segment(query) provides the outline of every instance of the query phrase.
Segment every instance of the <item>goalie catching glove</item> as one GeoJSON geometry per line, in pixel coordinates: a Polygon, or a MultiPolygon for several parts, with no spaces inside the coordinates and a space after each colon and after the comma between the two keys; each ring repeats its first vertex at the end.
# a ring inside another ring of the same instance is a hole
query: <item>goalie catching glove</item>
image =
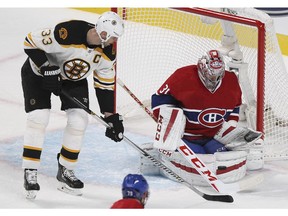
{"type": "Polygon", "coordinates": [[[60,74],[61,72],[60,68],[57,66],[42,66],[40,69],[40,71],[43,76],[42,85],[43,89],[45,89],[51,92],[57,96],[60,94],[62,85],[62,79],[60,74]]]}
{"type": "Polygon", "coordinates": [[[230,150],[234,150],[237,148],[250,145],[257,141],[262,135],[262,133],[258,131],[255,131],[246,127],[243,127],[237,126],[234,122],[230,121],[228,122],[224,122],[221,129],[220,129],[214,137],[214,139],[220,142],[225,145],[226,148],[230,150]]]}
{"type": "Polygon", "coordinates": [[[105,122],[109,124],[110,127],[109,128],[107,127],[105,134],[106,136],[116,142],[118,142],[122,141],[123,137],[124,130],[123,123],[122,125],[123,120],[122,116],[117,113],[112,115],[111,115],[108,117],[103,118],[105,122]]]}

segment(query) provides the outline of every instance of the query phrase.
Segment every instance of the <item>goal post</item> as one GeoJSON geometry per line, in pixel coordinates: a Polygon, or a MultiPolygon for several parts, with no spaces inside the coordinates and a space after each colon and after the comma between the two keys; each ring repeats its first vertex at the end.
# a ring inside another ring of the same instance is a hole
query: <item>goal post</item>
{"type": "MultiPolygon", "coordinates": [[[[264,133],[265,147],[265,160],[288,158],[288,107],[286,86],[288,82],[288,76],[277,40],[272,20],[267,14],[252,8],[214,8],[210,9],[198,8],[113,8],[125,21],[125,33],[117,42],[117,75],[149,109],[151,96],[170,75],[178,68],[191,64],[196,64],[198,59],[209,49],[220,49],[227,46],[227,39],[231,46],[225,50],[225,60],[230,68],[240,63],[237,71],[243,93],[243,102],[249,106],[245,111],[248,122],[255,122],[254,128],[264,133]],[[236,49],[241,52],[241,59],[234,59],[236,49]],[[250,102],[255,100],[255,104],[250,102]]],[[[116,108],[118,112],[131,116],[141,113],[140,109],[123,89],[116,87],[116,108]]]]}

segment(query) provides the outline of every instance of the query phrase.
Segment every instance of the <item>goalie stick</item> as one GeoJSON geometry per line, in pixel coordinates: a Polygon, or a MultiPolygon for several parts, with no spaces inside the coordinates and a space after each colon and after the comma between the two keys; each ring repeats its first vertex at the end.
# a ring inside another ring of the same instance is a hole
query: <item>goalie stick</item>
{"type": "MultiPolygon", "coordinates": [[[[162,163],[149,154],[132,141],[125,136],[123,134],[123,140],[130,145],[144,156],[149,159],[157,166],[162,169],[181,183],[185,185],[199,195],[205,199],[211,201],[216,201],[232,203],[234,200],[232,196],[228,195],[212,195],[204,193],[200,191],[171,170],[162,163]]],[[[62,90],[61,94],[72,101],[73,102],[88,113],[89,114],[103,125],[106,127],[110,127],[110,125],[104,121],[104,120],[91,110],[82,103],[76,98],[75,97],[71,97],[69,94],[62,90]]]]}
{"type": "MultiPolygon", "coordinates": [[[[180,140],[180,144],[178,148],[177,149],[180,153],[198,172],[208,183],[215,191],[222,193],[227,193],[229,194],[238,192],[252,187],[257,185],[263,181],[263,175],[260,174],[258,175],[251,176],[251,177],[238,182],[227,184],[223,183],[200,159],[188,146],[183,140],[180,140]]],[[[145,107],[145,110],[144,106],[141,102],[139,103],[140,100],[134,95],[124,83],[118,78],[117,83],[141,106],[149,116],[153,117],[154,120],[157,124],[157,121],[155,117],[151,111],[145,107]]]]}

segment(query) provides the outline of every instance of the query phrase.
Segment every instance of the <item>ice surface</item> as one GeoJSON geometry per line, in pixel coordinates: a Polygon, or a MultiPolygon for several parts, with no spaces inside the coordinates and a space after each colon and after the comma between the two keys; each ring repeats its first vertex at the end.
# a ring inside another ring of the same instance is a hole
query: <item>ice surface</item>
{"type": "MultiPolygon", "coordinates": [[[[79,163],[75,174],[85,182],[84,193],[82,197],[76,197],[61,192],[56,189],[57,183],[56,178],[57,166],[56,155],[61,147],[62,134],[66,121],[64,112],[59,111],[59,98],[53,97],[53,107],[45,141],[39,174],[39,181],[41,188],[35,201],[25,200],[23,188],[23,171],[21,167],[21,158],[26,116],[24,111],[20,75],[20,69],[26,58],[22,48],[23,41],[27,33],[42,26],[48,26],[65,19],[83,19],[93,22],[97,19],[97,15],[72,9],[56,8],[5,8],[0,8],[0,19],[1,36],[0,45],[1,49],[0,56],[0,161],[0,210],[22,210],[16,213],[24,214],[30,209],[58,209],[52,213],[63,214],[92,214],[82,210],[101,210],[108,209],[114,201],[121,198],[121,181],[126,174],[139,172],[139,153],[124,142],[114,143],[104,136],[104,128],[92,118],[85,135],[84,144],[79,159],[79,163]],[[74,209],[83,209],[75,212],[74,209]]],[[[229,210],[249,209],[248,214],[257,214],[259,210],[274,209],[270,213],[275,214],[275,210],[288,209],[288,161],[275,161],[267,163],[262,171],[265,177],[264,182],[255,188],[248,191],[241,192],[234,195],[235,203],[225,203],[206,201],[185,186],[162,177],[152,176],[146,176],[150,186],[151,195],[145,209],[154,209],[156,214],[160,214],[156,209],[177,210],[172,214],[178,214],[179,210],[188,209],[193,211],[184,211],[194,216],[197,210],[211,209],[207,213],[215,214],[214,209],[229,210]],[[252,209],[257,210],[251,213],[252,209]]],[[[151,142],[153,135],[153,127],[151,122],[144,118],[139,120],[133,119],[125,122],[125,135],[134,142],[140,145],[147,142],[151,142]]],[[[98,112],[98,106],[93,94],[90,94],[91,106],[92,111],[98,112]]],[[[104,211],[105,215],[112,214],[111,210],[108,212],[104,211]]],[[[91,87],[91,92],[95,91],[91,87]]]]}

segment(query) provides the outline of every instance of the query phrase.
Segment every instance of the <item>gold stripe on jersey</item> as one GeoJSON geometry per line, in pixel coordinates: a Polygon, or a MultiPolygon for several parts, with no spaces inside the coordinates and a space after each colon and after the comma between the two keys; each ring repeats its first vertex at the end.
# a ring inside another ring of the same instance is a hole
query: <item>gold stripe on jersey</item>
{"type": "Polygon", "coordinates": [[[87,46],[83,44],[73,44],[67,45],[59,44],[61,47],[66,48],[72,48],[70,47],[76,48],[80,48],[87,49],[87,46]]]}
{"type": "Polygon", "coordinates": [[[109,84],[114,84],[115,81],[113,76],[113,78],[105,78],[101,77],[94,71],[93,75],[94,79],[96,79],[100,81],[101,82],[103,82],[109,84]]]}
{"type": "Polygon", "coordinates": [[[101,53],[103,53],[103,49],[99,47],[98,46],[95,50],[101,53]]]}
{"type": "Polygon", "coordinates": [[[105,85],[105,86],[99,83],[94,82],[94,88],[98,88],[102,89],[106,90],[104,89],[109,90],[114,90],[114,84],[112,85],[107,86],[109,85],[105,85]]]}
{"type": "Polygon", "coordinates": [[[28,41],[27,37],[26,36],[24,43],[24,45],[27,49],[29,47],[30,48],[34,48],[32,44],[28,41]]]}
{"type": "Polygon", "coordinates": [[[108,56],[103,53],[102,55],[102,59],[103,58],[106,60],[112,61],[111,60],[108,56]]]}
{"type": "Polygon", "coordinates": [[[25,40],[29,42],[29,45],[30,43],[32,47],[37,48],[37,47],[33,40],[31,33],[29,33],[26,38],[28,40],[25,40]]]}
{"type": "Polygon", "coordinates": [[[103,51],[103,49],[99,47],[97,47],[96,50],[97,51],[101,53],[101,57],[106,60],[111,61],[112,61],[103,51]]]}
{"type": "Polygon", "coordinates": [[[93,75],[94,83],[94,88],[98,88],[110,90],[114,90],[114,86],[115,82],[114,78],[105,78],[101,77],[94,71],[93,75]]]}

